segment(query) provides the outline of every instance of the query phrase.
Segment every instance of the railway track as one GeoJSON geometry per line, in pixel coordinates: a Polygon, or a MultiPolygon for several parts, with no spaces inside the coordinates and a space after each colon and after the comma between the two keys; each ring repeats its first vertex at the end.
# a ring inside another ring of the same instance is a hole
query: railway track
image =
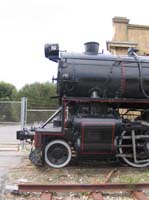
{"type": "Polygon", "coordinates": [[[128,193],[129,193],[130,197],[137,200],[148,200],[147,195],[146,197],[145,191],[149,191],[149,183],[135,183],[131,184],[121,183],[108,183],[114,174],[117,170],[117,168],[115,169],[109,170],[109,171],[105,177],[104,180],[102,184],[52,184],[48,185],[36,184],[19,184],[18,187],[18,191],[23,192],[42,192],[40,200],[52,200],[52,197],[54,192],[61,193],[71,193],[69,192],[78,193],[85,192],[89,193],[89,198],[95,200],[103,200],[105,195],[110,194],[108,195],[115,194],[119,195],[119,192],[128,193]]]}
{"type": "MultiPolygon", "coordinates": [[[[98,170],[96,174],[100,175],[98,179],[98,176],[95,176],[95,180],[97,178],[97,181],[92,180],[86,182],[84,178],[81,183],[81,184],[71,184],[72,182],[68,180],[69,181],[65,181],[67,178],[71,178],[72,177],[66,175],[65,172],[60,172],[66,179],[64,178],[64,182],[62,183],[61,175],[57,176],[52,176],[58,178],[57,181],[52,182],[53,178],[52,177],[51,182],[49,178],[51,185],[46,185],[49,183],[42,185],[24,183],[26,184],[19,184],[17,190],[20,195],[15,199],[19,199],[19,196],[23,197],[23,196],[28,195],[28,199],[32,200],[38,196],[39,198],[36,199],[46,200],[71,199],[71,200],[78,199],[87,199],[100,200],[107,199],[105,200],[116,199],[125,199],[125,195],[128,199],[128,195],[132,199],[143,200],[147,200],[146,194],[149,194],[149,183],[147,179],[146,180],[147,183],[137,184],[130,184],[132,179],[128,180],[127,184],[112,183],[114,184],[108,183],[113,181],[121,172],[121,168],[124,173],[129,169],[130,170],[133,168],[127,167],[119,167],[115,168],[111,167],[105,167],[104,170],[98,170]],[[91,184],[83,184],[84,183],[93,183],[91,184]],[[52,184],[55,182],[59,184],[52,184]],[[71,183],[66,185],[64,183],[71,183]],[[60,181],[62,185],[59,185],[60,181]],[[34,192],[38,193],[36,194],[36,196],[34,192]],[[79,198],[74,197],[79,196],[79,198]],[[69,194],[64,194],[67,193],[69,194]]],[[[44,177],[45,175],[51,177],[54,172],[55,174],[55,170],[50,169],[50,173],[44,173],[44,177]]],[[[75,167],[71,166],[69,171],[69,166],[66,170],[68,174],[72,172],[74,168],[75,167]]],[[[38,179],[33,179],[32,181],[36,183],[38,183],[38,179]]],[[[79,183],[79,179],[78,181],[74,182],[79,183]]],[[[25,166],[25,169],[27,169],[27,166],[25,166]]],[[[141,168],[139,171],[142,172],[141,168]]],[[[88,174],[87,170],[85,173],[88,174]]],[[[73,176],[75,176],[74,174],[73,172],[73,176]]],[[[30,176],[34,176],[33,174],[30,176]]],[[[41,176],[41,174],[37,175],[41,176]]],[[[23,171],[20,172],[23,173],[23,171]]],[[[39,173],[39,171],[36,172],[39,173]]],[[[30,181],[29,178],[28,181],[30,181]]],[[[76,173],[78,172],[77,170],[76,173]]],[[[14,197],[13,195],[12,198],[14,197]]]]}
{"type": "Polygon", "coordinates": [[[18,186],[18,190],[21,192],[42,192],[41,200],[45,200],[47,199],[51,200],[52,198],[52,193],[55,192],[62,192],[60,193],[67,192],[91,192],[91,195],[94,200],[99,199],[97,200],[101,200],[103,199],[103,195],[102,194],[110,192],[115,192],[113,193],[120,192],[129,192],[131,196],[132,196],[136,199],[140,200],[146,200],[148,199],[145,194],[144,191],[149,191],[149,183],[138,183],[134,184],[114,183],[105,183],[101,184],[66,184],[62,185],[58,184],[45,185],[37,184],[19,184],[18,186]]]}

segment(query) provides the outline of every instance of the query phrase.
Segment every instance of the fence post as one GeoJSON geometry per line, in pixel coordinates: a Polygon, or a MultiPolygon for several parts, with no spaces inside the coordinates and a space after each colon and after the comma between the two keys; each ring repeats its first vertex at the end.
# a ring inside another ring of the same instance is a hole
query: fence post
{"type": "MultiPolygon", "coordinates": [[[[27,98],[26,97],[22,97],[21,100],[21,129],[22,131],[25,127],[27,120],[27,98]]],[[[23,150],[25,146],[24,139],[21,143],[21,146],[22,150],[23,150]]]]}
{"type": "Polygon", "coordinates": [[[22,97],[21,100],[21,128],[22,130],[25,126],[27,121],[27,98],[26,97],[22,97]]]}

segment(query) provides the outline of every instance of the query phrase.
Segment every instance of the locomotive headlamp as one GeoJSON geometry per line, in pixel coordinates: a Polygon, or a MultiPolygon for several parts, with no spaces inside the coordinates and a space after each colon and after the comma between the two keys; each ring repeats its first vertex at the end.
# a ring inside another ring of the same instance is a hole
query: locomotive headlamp
{"type": "Polygon", "coordinates": [[[58,62],[59,58],[59,45],[57,44],[45,44],[44,50],[45,52],[45,57],[49,59],[50,60],[55,61],[53,62],[58,62]]]}

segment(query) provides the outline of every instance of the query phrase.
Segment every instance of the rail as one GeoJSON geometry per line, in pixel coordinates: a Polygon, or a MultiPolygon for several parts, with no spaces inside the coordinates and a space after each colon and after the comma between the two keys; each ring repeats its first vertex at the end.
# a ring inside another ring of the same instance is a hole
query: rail
{"type": "Polygon", "coordinates": [[[94,200],[96,199],[101,200],[103,199],[102,194],[102,193],[107,192],[130,192],[130,195],[134,198],[138,200],[145,200],[149,199],[145,196],[144,191],[149,191],[149,183],[137,183],[133,184],[119,183],[104,183],[102,184],[66,184],[62,185],[58,184],[45,185],[37,184],[19,184],[18,186],[18,190],[21,192],[42,192],[41,200],[49,199],[50,200],[52,199],[52,193],[55,192],[91,192],[91,195],[94,200]]]}
{"type": "Polygon", "coordinates": [[[110,192],[123,191],[136,191],[145,190],[149,190],[149,183],[137,183],[133,184],[119,183],[106,183],[102,184],[63,184],[65,185],[55,184],[48,185],[40,184],[19,184],[18,187],[19,191],[24,192],[48,192],[46,191],[53,192],[91,192],[95,191],[102,192],[112,191],[110,192]]]}

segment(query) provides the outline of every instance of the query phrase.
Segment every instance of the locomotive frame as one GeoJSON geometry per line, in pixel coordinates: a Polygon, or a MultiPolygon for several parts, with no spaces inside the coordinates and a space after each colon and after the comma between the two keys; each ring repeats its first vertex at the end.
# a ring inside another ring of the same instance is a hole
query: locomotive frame
{"type": "MultiPolygon", "coordinates": [[[[141,89],[137,89],[136,90],[136,98],[131,98],[134,84],[131,85],[131,80],[129,80],[130,86],[125,97],[124,93],[126,89],[126,77],[125,66],[121,64],[120,74],[121,78],[113,76],[121,85],[120,89],[118,92],[116,83],[111,93],[101,96],[99,95],[99,91],[96,84],[94,84],[95,80],[89,83],[90,87],[84,82],[79,82],[80,86],[80,92],[79,88],[72,90],[78,79],[74,78],[74,69],[71,66],[67,68],[67,58],[71,57],[68,55],[63,55],[61,60],[59,57],[59,49],[58,45],[46,45],[45,52],[46,57],[55,62],[59,62],[58,77],[57,81],[60,104],[60,108],[43,124],[33,130],[24,129],[24,130],[17,131],[17,139],[22,140],[27,140],[29,139],[34,142],[34,147],[31,151],[29,157],[35,165],[41,165],[45,163],[54,168],[60,168],[65,166],[73,159],[88,159],[122,161],[133,167],[145,167],[149,166],[149,112],[148,108],[149,104],[149,100],[142,85],[142,69],[138,58],[134,52],[130,51],[132,55],[129,57],[124,58],[124,63],[127,59],[127,62],[134,63],[139,69],[139,78],[141,89]],[[138,112],[140,114],[129,120],[129,113],[130,111],[134,113],[138,112]],[[124,114],[120,114],[120,110],[125,110],[124,114]],[[73,75],[69,76],[67,72],[72,73],[73,75]],[[142,92],[138,93],[141,90],[142,92]]],[[[97,43],[87,43],[87,55],[83,56],[85,63],[89,62],[97,54],[97,43]]],[[[112,57],[117,66],[122,58],[116,57],[112,57]]],[[[82,57],[74,54],[75,62],[79,62],[77,58],[82,59],[82,57]]],[[[111,58],[102,56],[102,63],[107,60],[111,60],[111,58]]],[[[145,59],[144,64],[147,72],[146,64],[149,64],[149,60],[145,59]]],[[[83,80],[84,75],[82,70],[80,75],[80,80],[83,80]]],[[[92,78],[93,74],[86,75],[92,78]]],[[[103,75],[103,68],[100,75],[103,75]]],[[[115,74],[119,74],[116,70],[115,74]]],[[[145,88],[149,88],[147,84],[145,88]]],[[[112,70],[114,67],[112,63],[112,70]]]]}

